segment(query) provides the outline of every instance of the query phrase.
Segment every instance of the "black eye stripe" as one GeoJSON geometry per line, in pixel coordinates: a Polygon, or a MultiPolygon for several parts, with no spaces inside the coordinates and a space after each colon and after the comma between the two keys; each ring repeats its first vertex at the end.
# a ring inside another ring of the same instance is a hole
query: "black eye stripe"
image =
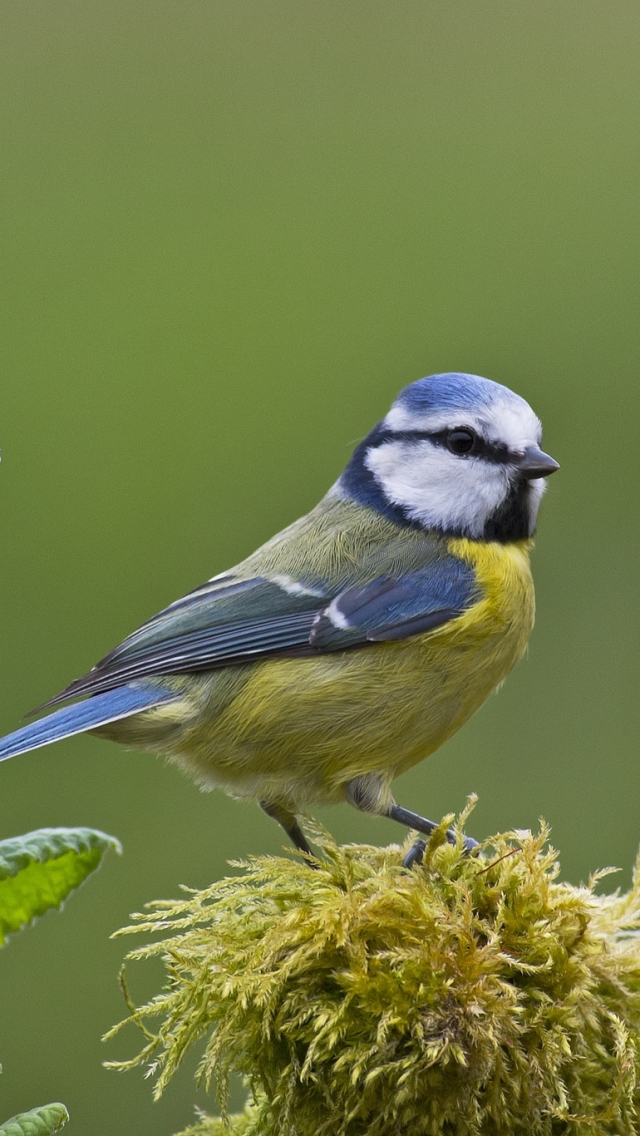
{"type": "Polygon", "coordinates": [[[428,431],[414,430],[396,431],[386,430],[381,432],[374,442],[375,447],[390,441],[404,441],[409,442],[427,440],[446,449],[448,436],[456,429],[467,430],[475,435],[477,440],[471,455],[496,464],[503,464],[511,460],[511,455],[508,447],[501,443],[490,443],[485,440],[470,427],[461,426],[457,428],[452,427],[436,431],[428,431]]]}

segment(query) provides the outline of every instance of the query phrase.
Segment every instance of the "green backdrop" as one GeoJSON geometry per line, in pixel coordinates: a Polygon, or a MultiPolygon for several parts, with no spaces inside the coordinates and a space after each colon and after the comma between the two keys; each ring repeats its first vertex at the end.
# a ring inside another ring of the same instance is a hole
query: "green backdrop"
{"type": "MultiPolygon", "coordinates": [[[[397,786],[403,802],[435,816],[461,807],[470,790],[481,794],[471,831],[479,835],[548,818],[570,880],[613,862],[628,871],[640,837],[638,738],[638,191],[640,118],[638,1],[344,0],[6,0],[0,11],[2,302],[0,415],[2,548],[1,728],[7,731],[156,610],[238,559],[317,501],[401,385],[436,370],[469,370],[505,382],[528,398],[545,422],[545,446],[563,464],[544,502],[535,565],[540,615],[528,658],[460,735],[397,786]]],[[[167,1136],[188,1123],[196,1096],[187,1069],[157,1106],[142,1075],[106,1072],[99,1062],[131,1053],[134,1037],[100,1045],[100,1034],[123,1014],[116,974],[125,945],[107,937],[148,899],[175,895],[180,884],[204,885],[224,872],[226,859],[281,848],[281,833],[256,808],[200,792],[163,762],[82,737],[18,759],[0,768],[0,818],[3,837],[43,825],[88,824],[116,834],[125,846],[67,906],[10,943],[0,959],[0,1114],[61,1098],[73,1114],[70,1132],[167,1136]]],[[[320,813],[339,839],[393,840],[396,827],[356,815],[345,806],[320,813]]],[[[151,991],[158,974],[131,975],[136,997],[151,991]]]]}

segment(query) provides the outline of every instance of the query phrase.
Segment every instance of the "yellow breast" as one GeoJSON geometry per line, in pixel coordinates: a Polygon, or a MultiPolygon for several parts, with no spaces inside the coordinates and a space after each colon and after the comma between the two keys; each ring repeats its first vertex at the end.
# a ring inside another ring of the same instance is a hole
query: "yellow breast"
{"type": "Polygon", "coordinates": [[[533,626],[535,613],[535,597],[529,557],[533,542],[529,540],[510,544],[500,544],[496,542],[478,542],[465,539],[449,539],[449,551],[473,567],[483,598],[454,623],[458,631],[466,635],[477,635],[492,641],[500,656],[511,660],[507,670],[520,658],[524,651],[533,626]]]}

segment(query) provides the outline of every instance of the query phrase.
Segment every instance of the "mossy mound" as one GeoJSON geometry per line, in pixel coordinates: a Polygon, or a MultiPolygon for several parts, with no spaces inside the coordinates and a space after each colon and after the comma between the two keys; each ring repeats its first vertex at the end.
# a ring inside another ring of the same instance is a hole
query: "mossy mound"
{"type": "MultiPolygon", "coordinates": [[[[640,871],[627,895],[596,896],[593,885],[578,888],[558,882],[556,854],[546,847],[547,833],[499,835],[470,857],[444,839],[448,817],[428,845],[423,866],[405,872],[398,847],[338,846],[315,828],[310,833],[324,851],[319,871],[296,859],[261,857],[239,865],[243,872],[176,902],[157,902],[126,931],[162,932],[169,937],[133,951],[131,959],[162,955],[169,978],[165,991],[127,1018],[146,1030],[147,1044],[136,1060],[120,1065],[149,1064],[159,1095],[192,1044],[206,1039],[198,1073],[207,1086],[214,1079],[224,1114],[229,1073],[245,1076],[253,1099],[248,1112],[230,1120],[234,1131],[250,1136],[525,1136],[595,1133],[634,1136],[638,1132],[640,1011],[640,871]],[[160,1016],[158,1033],[149,1033],[148,1020],[160,1016]]],[[[218,1119],[202,1117],[189,1136],[217,1136],[225,1130],[218,1119]]]]}

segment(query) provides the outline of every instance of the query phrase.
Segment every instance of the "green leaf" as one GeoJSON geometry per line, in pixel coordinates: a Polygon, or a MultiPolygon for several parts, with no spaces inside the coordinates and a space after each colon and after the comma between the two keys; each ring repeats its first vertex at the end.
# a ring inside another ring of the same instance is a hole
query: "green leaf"
{"type": "Polygon", "coordinates": [[[7,935],[18,930],[53,907],[60,907],[65,897],[99,866],[105,852],[110,847],[121,853],[121,847],[115,838],[90,828],[44,828],[22,836],[0,841],[0,946],[5,940],[7,935]]]}
{"type": "Polygon", "coordinates": [[[35,1109],[28,1112],[15,1115],[0,1126],[0,1136],[50,1136],[60,1130],[69,1119],[66,1107],[60,1103],[52,1103],[35,1109]]]}

